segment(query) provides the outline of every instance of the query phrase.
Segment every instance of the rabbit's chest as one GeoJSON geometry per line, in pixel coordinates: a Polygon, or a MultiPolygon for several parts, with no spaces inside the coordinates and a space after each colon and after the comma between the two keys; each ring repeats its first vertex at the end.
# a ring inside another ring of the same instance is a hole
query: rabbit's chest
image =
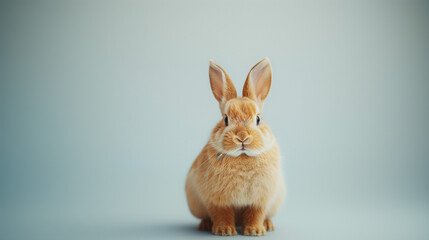
{"type": "Polygon", "coordinates": [[[269,169],[264,168],[254,169],[249,169],[236,167],[226,170],[220,174],[218,179],[220,188],[219,188],[217,193],[233,205],[240,206],[258,203],[270,195],[270,185],[272,185],[273,179],[269,169]]]}

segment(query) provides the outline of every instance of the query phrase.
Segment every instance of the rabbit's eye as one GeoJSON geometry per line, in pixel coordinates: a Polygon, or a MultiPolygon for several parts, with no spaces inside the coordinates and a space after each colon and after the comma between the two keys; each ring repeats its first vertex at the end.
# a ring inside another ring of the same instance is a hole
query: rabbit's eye
{"type": "Polygon", "coordinates": [[[228,126],[228,117],[226,115],[224,121],[226,126],[228,126]]]}
{"type": "Polygon", "coordinates": [[[258,115],[256,119],[256,124],[259,125],[260,123],[260,117],[258,115]]]}

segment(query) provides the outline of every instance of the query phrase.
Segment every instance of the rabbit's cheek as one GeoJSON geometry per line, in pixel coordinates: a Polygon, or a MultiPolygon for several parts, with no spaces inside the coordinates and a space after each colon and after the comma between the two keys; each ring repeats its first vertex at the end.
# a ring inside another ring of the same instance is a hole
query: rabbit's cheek
{"type": "Polygon", "coordinates": [[[231,138],[226,138],[228,139],[224,139],[223,144],[223,148],[224,150],[230,152],[235,151],[239,148],[239,144],[238,146],[237,144],[233,142],[231,138]]]}
{"type": "Polygon", "coordinates": [[[224,150],[229,151],[233,151],[237,150],[238,146],[234,141],[233,139],[235,135],[234,134],[232,131],[229,131],[225,133],[222,140],[222,146],[224,150]]]}
{"type": "Polygon", "coordinates": [[[262,138],[258,133],[254,138],[254,140],[252,142],[251,149],[256,149],[254,150],[262,151],[264,148],[264,142],[262,138]]]}

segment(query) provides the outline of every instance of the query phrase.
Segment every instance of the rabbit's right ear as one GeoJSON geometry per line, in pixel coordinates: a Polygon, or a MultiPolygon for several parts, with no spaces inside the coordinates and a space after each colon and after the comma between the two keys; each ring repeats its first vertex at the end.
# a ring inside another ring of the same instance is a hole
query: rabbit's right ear
{"type": "Polygon", "coordinates": [[[211,87],[213,94],[217,101],[219,101],[221,109],[222,110],[225,103],[229,100],[237,97],[237,93],[235,87],[227,73],[217,64],[212,60],[210,60],[209,75],[211,87]]]}

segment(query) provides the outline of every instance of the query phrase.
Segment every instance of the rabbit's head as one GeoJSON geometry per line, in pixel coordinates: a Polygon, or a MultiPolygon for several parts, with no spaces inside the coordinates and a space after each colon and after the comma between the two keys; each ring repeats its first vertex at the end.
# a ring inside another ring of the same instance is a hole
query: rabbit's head
{"type": "Polygon", "coordinates": [[[218,101],[222,115],[222,120],[220,120],[212,132],[209,143],[220,153],[235,156],[243,154],[250,156],[256,156],[270,149],[275,144],[275,139],[269,127],[263,120],[261,114],[263,103],[269,92],[271,84],[271,65],[269,59],[265,58],[254,66],[249,73],[243,88],[243,97],[237,97],[237,92],[228,74],[218,65],[214,61],[210,61],[209,75],[211,87],[214,95],[218,101]]]}

